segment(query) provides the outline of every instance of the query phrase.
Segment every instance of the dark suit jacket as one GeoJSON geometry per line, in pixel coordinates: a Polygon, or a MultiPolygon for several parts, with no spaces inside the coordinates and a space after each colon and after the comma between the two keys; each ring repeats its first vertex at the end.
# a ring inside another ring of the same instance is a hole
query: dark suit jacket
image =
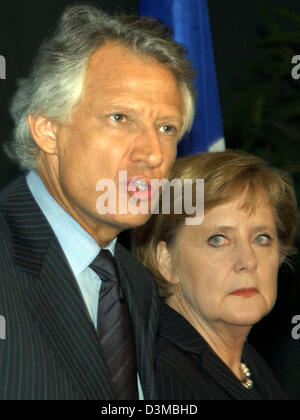
{"type": "Polygon", "coordinates": [[[240,382],[230,370],[214,352],[194,328],[179,314],[163,302],[161,308],[161,319],[157,346],[156,371],[158,394],[158,399],[179,400],[283,400],[288,398],[264,361],[251,345],[246,344],[244,349],[243,360],[250,369],[255,386],[252,390],[248,390],[242,386],[240,382]]]}
{"type": "MultiPolygon", "coordinates": [[[[24,177],[20,177],[1,193],[0,200],[0,313],[6,320],[6,340],[0,340],[0,399],[31,399],[103,400],[115,399],[111,381],[102,357],[96,332],[68,263],[52,230],[29,191],[24,177]]],[[[127,300],[133,325],[137,367],[140,377],[145,399],[154,399],[156,395],[153,366],[154,349],[158,323],[159,309],[159,300],[155,286],[149,273],[122,245],[116,244],[116,260],[120,273],[122,286],[127,300]]]]}

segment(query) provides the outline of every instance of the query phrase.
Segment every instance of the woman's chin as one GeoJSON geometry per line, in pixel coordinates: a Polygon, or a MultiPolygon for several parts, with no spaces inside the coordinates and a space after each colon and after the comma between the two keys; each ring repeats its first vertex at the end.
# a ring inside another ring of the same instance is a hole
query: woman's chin
{"type": "Polygon", "coordinates": [[[226,315],[224,313],[224,321],[232,325],[244,327],[251,327],[259,322],[270,312],[272,308],[270,308],[263,302],[254,301],[250,302],[251,301],[245,302],[245,301],[235,305],[231,305],[231,306],[226,315]]]}

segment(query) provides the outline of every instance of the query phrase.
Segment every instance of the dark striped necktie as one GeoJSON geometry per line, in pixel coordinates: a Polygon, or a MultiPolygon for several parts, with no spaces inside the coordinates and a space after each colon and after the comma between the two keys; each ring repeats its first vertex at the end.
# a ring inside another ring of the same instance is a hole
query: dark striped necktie
{"type": "Polygon", "coordinates": [[[108,250],[102,249],[98,255],[90,266],[100,277],[102,281],[101,288],[99,294],[97,324],[97,329],[107,366],[112,378],[116,395],[118,400],[138,400],[137,381],[137,374],[135,364],[132,330],[129,313],[126,301],[123,296],[117,270],[113,256],[108,250]]]}

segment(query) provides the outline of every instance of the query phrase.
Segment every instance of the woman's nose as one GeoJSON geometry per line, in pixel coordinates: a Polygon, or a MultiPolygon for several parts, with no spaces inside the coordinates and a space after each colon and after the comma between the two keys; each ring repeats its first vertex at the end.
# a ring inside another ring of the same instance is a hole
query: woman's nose
{"type": "Polygon", "coordinates": [[[246,271],[252,272],[256,270],[257,266],[257,260],[256,255],[251,245],[252,244],[238,244],[237,247],[236,254],[236,258],[234,267],[237,272],[246,271]]]}

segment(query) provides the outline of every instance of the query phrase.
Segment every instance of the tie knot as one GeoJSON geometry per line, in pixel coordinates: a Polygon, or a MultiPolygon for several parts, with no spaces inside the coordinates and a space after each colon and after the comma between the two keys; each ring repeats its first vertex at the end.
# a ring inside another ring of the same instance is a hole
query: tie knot
{"type": "Polygon", "coordinates": [[[101,278],[101,280],[105,281],[109,281],[118,282],[119,279],[118,276],[117,270],[114,258],[109,250],[103,249],[102,249],[98,255],[90,265],[90,266],[101,278]]]}

